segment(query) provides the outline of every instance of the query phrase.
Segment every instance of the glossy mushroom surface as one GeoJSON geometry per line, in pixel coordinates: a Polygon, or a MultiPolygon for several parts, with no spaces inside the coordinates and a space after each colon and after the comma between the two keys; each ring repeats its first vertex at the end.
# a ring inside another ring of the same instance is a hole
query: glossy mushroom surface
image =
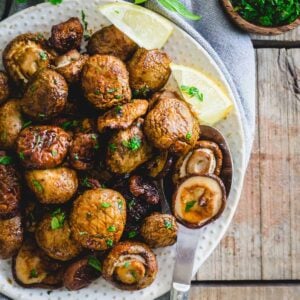
{"type": "Polygon", "coordinates": [[[201,176],[193,176],[185,178],[179,183],[177,189],[173,195],[172,204],[173,213],[178,221],[191,228],[200,228],[218,218],[218,217],[224,210],[226,202],[226,194],[223,182],[215,175],[205,175],[201,176]]]}

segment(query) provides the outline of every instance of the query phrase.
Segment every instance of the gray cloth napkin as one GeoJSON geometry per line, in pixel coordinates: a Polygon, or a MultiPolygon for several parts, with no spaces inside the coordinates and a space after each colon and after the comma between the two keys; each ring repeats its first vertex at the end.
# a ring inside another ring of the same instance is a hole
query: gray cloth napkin
{"type": "Polygon", "coordinates": [[[219,0],[180,0],[192,11],[202,16],[201,21],[188,21],[177,14],[167,10],[154,0],[149,0],[146,4],[147,7],[163,15],[171,20],[192,36],[195,40],[199,41],[204,48],[215,60],[225,75],[235,95],[241,114],[246,143],[246,163],[248,163],[254,137],[255,121],[256,74],[255,61],[255,53],[249,36],[231,24],[228,18],[223,11],[219,0]]]}

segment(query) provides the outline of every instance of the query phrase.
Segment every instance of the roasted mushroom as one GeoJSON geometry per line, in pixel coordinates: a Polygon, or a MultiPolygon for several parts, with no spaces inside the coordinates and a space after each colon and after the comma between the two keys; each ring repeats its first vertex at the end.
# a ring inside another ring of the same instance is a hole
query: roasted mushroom
{"type": "Polygon", "coordinates": [[[128,63],[128,68],[130,79],[130,86],[133,91],[134,98],[139,97],[146,98],[152,93],[159,91],[167,82],[171,73],[170,66],[171,61],[167,54],[164,51],[156,49],[151,50],[147,50],[143,48],[139,48],[135,53],[131,60],[128,63]]]}
{"type": "Polygon", "coordinates": [[[113,25],[111,25],[101,29],[93,34],[90,39],[87,46],[88,53],[91,55],[99,54],[103,54],[112,55],[117,57],[124,61],[125,61],[131,57],[138,47],[136,43],[134,42],[121,31],[113,25]]]}
{"type": "Polygon", "coordinates": [[[94,55],[89,58],[83,68],[82,75],[82,87],[86,98],[98,109],[108,109],[114,106],[128,102],[131,100],[131,91],[129,85],[129,76],[125,65],[121,60],[116,57],[107,55],[94,55]]]}
{"type": "Polygon", "coordinates": [[[176,163],[175,168],[175,172],[173,178],[174,183],[176,183],[181,179],[187,176],[193,175],[197,175],[214,174],[219,177],[222,168],[223,156],[222,152],[219,146],[215,143],[211,141],[202,140],[197,142],[195,147],[185,155],[181,156],[176,163]]]}
{"type": "Polygon", "coordinates": [[[169,172],[173,164],[173,156],[168,153],[168,151],[160,151],[159,153],[154,156],[151,160],[147,162],[145,166],[147,171],[147,175],[153,178],[159,179],[165,177],[169,172]]]}
{"type": "Polygon", "coordinates": [[[3,53],[3,63],[6,70],[9,75],[15,83],[19,85],[24,86],[28,81],[37,71],[48,67],[50,63],[51,59],[53,59],[53,53],[50,53],[45,45],[45,40],[42,34],[39,33],[35,34],[29,33],[25,33],[27,34],[22,34],[13,39],[6,47],[3,53]]]}
{"type": "Polygon", "coordinates": [[[148,203],[152,205],[156,205],[160,202],[160,198],[159,193],[154,183],[149,180],[150,179],[144,178],[141,176],[135,175],[129,178],[129,189],[132,194],[136,197],[140,197],[148,203]]]}
{"type": "Polygon", "coordinates": [[[19,175],[14,167],[11,163],[11,157],[6,155],[5,151],[0,151],[0,219],[6,219],[14,217],[19,211],[20,205],[21,193],[20,180],[19,175]]]}
{"type": "Polygon", "coordinates": [[[20,132],[22,128],[23,124],[21,113],[21,108],[19,99],[11,99],[4,103],[0,107],[0,148],[5,149],[12,149],[15,147],[15,143],[20,132]]]}
{"type": "Polygon", "coordinates": [[[35,236],[37,243],[41,249],[45,251],[48,256],[54,259],[62,261],[66,261],[71,259],[75,257],[80,253],[82,249],[79,243],[72,238],[70,227],[67,219],[66,218],[65,213],[60,208],[51,213],[53,214],[47,216],[39,223],[35,232],[35,236]]]}
{"type": "Polygon", "coordinates": [[[70,135],[60,128],[55,126],[45,126],[32,126],[28,127],[21,131],[17,140],[17,152],[21,160],[22,164],[25,168],[36,169],[42,169],[53,168],[61,164],[66,156],[69,147],[70,141],[70,135]]]}
{"type": "Polygon", "coordinates": [[[155,213],[145,218],[140,231],[141,235],[144,240],[151,248],[166,247],[172,245],[176,242],[177,237],[177,233],[178,227],[174,216],[166,214],[155,213]]]}
{"type": "Polygon", "coordinates": [[[101,133],[108,129],[125,129],[132,125],[135,120],[142,116],[146,114],[148,107],[148,100],[141,100],[137,99],[123,105],[119,105],[110,110],[98,118],[98,131],[101,133]]]}
{"type": "Polygon", "coordinates": [[[91,282],[100,277],[102,268],[101,263],[97,257],[93,256],[91,256],[84,258],[80,259],[70,264],[66,269],[63,278],[64,287],[65,287],[69,290],[78,290],[88,286],[91,282]]]}
{"type": "Polygon", "coordinates": [[[111,247],[119,241],[124,229],[126,216],[126,203],[121,194],[116,191],[109,189],[101,189],[88,190],[85,192],[75,200],[70,218],[71,229],[74,237],[83,247],[95,250],[105,250],[111,247]]]}
{"type": "Polygon", "coordinates": [[[152,147],[147,141],[145,137],[141,128],[143,121],[141,118],[137,122],[127,129],[116,132],[111,138],[108,143],[108,149],[106,158],[106,162],[107,166],[112,172],[120,174],[130,173],[131,172],[151,158],[152,154],[152,147]]]}
{"type": "Polygon", "coordinates": [[[23,239],[23,231],[21,221],[21,217],[18,215],[14,217],[6,220],[0,220],[0,258],[2,259],[6,259],[12,257],[18,250],[21,246],[23,239]]]}
{"type": "Polygon", "coordinates": [[[111,282],[117,287],[124,290],[137,290],[145,288],[153,282],[156,276],[158,268],[155,255],[149,247],[145,244],[137,242],[128,242],[122,242],[116,245],[111,251],[105,260],[103,266],[103,277],[107,280],[111,282]]]}
{"type": "Polygon", "coordinates": [[[74,136],[70,149],[69,160],[72,167],[78,170],[84,170],[91,169],[95,163],[97,151],[99,147],[98,135],[94,133],[90,133],[85,134],[83,133],[79,133],[74,136]]]}
{"type": "Polygon", "coordinates": [[[147,115],[145,119],[144,130],[145,134],[149,140],[156,147],[161,150],[168,150],[173,153],[185,153],[192,147],[195,145],[199,137],[200,131],[199,123],[198,122],[192,113],[187,103],[184,102],[176,92],[164,91],[153,96],[156,100],[152,109],[147,115]]]}
{"type": "Polygon", "coordinates": [[[73,49],[65,54],[56,58],[54,62],[55,66],[55,70],[62,75],[69,84],[73,84],[79,82],[82,69],[88,58],[88,55],[84,54],[80,54],[77,50],[73,49]]]}
{"type": "Polygon", "coordinates": [[[59,204],[64,203],[68,201],[73,197],[77,190],[78,185],[78,181],[76,173],[74,170],[63,167],[58,168],[43,170],[34,170],[25,172],[25,177],[28,187],[32,190],[39,201],[44,204],[59,204]]]}
{"type": "Polygon", "coordinates": [[[46,120],[52,118],[56,116],[63,111],[66,105],[68,94],[68,86],[63,76],[53,70],[49,69],[43,69],[43,70],[36,72],[27,85],[25,93],[21,102],[22,109],[24,113],[32,118],[39,120],[46,120]]]}
{"type": "Polygon", "coordinates": [[[2,103],[9,97],[10,91],[8,83],[8,78],[5,72],[0,71],[0,104],[2,103]]]}
{"type": "Polygon", "coordinates": [[[226,194],[223,182],[216,175],[204,175],[202,176],[193,176],[185,178],[178,186],[177,189],[173,195],[172,204],[173,213],[178,221],[191,228],[200,228],[218,218],[225,208],[226,200],[226,194]]]}
{"type": "Polygon", "coordinates": [[[73,17],[68,20],[59,24],[53,26],[51,32],[51,36],[49,40],[50,44],[59,52],[64,53],[73,49],[79,49],[82,41],[84,30],[82,25],[80,21],[77,17],[73,17]]]}
{"type": "Polygon", "coordinates": [[[24,287],[29,287],[50,288],[52,289],[61,287],[62,283],[63,267],[61,263],[54,260],[48,257],[42,250],[38,248],[34,240],[28,238],[23,244],[18,253],[13,260],[12,271],[15,279],[17,283],[24,287]]]}

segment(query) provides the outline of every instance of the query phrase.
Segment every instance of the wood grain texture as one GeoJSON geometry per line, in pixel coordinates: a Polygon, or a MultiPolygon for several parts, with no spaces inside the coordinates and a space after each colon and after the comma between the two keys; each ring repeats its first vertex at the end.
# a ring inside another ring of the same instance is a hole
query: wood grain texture
{"type": "Polygon", "coordinates": [[[201,286],[194,286],[191,292],[190,296],[190,300],[299,300],[300,290],[299,286],[259,286],[211,286],[207,287],[199,285],[201,286]]]}
{"type": "Polygon", "coordinates": [[[257,114],[257,127],[252,156],[246,177],[243,192],[239,206],[233,221],[226,235],[216,250],[199,271],[197,275],[198,280],[295,279],[300,279],[300,152],[300,53],[300,49],[258,49],[257,54],[257,81],[258,85],[257,114]]]}

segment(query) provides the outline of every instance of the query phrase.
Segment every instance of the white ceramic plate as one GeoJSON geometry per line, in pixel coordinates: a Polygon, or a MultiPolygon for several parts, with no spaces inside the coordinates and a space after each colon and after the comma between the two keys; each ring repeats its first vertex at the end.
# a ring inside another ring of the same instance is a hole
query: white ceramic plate
{"type": "MultiPolygon", "coordinates": [[[[45,289],[25,289],[12,282],[11,261],[0,261],[0,291],[13,299],[37,300],[42,299],[60,300],[69,298],[73,300],[92,299],[110,300],[115,299],[133,300],[138,299],[149,300],[160,296],[170,289],[175,253],[175,246],[156,250],[159,268],[158,276],[153,284],[144,290],[134,292],[120,291],[102,279],[95,281],[87,288],[74,292],[70,292],[64,289],[56,290],[49,294],[45,289]]],[[[83,1],[79,0],[65,0],[61,6],[55,6],[48,4],[42,4],[23,11],[7,19],[0,24],[0,56],[6,44],[19,34],[27,32],[49,32],[52,25],[56,24],[74,16],[81,17],[81,10],[85,11],[90,28],[96,30],[110,23],[97,11],[96,7],[108,1],[96,0],[83,1]]],[[[238,109],[235,104],[235,108],[225,121],[220,122],[217,126],[226,137],[232,153],[233,158],[235,175],[233,179],[232,189],[227,206],[222,216],[218,220],[202,229],[200,233],[200,240],[196,256],[194,268],[195,273],[217,245],[224,234],[232,218],[239,200],[244,174],[244,151],[245,147],[242,126],[238,109]]],[[[203,48],[187,34],[174,24],[174,33],[164,47],[175,63],[187,65],[201,70],[211,77],[216,78],[229,96],[235,102],[233,95],[223,75],[217,65],[203,48]]],[[[4,67],[0,64],[0,70],[4,67]]]]}

